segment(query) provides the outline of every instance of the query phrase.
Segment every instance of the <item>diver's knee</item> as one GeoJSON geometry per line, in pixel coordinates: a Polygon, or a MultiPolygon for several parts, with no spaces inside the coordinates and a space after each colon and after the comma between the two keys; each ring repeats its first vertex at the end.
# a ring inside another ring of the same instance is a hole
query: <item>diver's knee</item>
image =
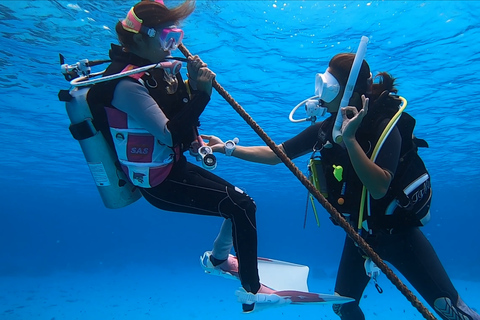
{"type": "Polygon", "coordinates": [[[342,320],[365,320],[365,317],[358,304],[354,301],[355,302],[351,302],[344,304],[334,304],[333,303],[332,308],[335,314],[339,316],[342,320]]]}
{"type": "Polygon", "coordinates": [[[239,200],[240,204],[241,207],[245,209],[244,210],[251,214],[255,215],[256,211],[256,204],[254,200],[248,194],[244,193],[243,192],[241,200],[239,200]]]}
{"type": "Polygon", "coordinates": [[[227,193],[231,203],[225,202],[220,205],[222,206],[221,211],[223,212],[229,210],[225,206],[229,206],[233,205],[235,208],[240,209],[242,214],[244,213],[250,218],[255,218],[256,208],[255,201],[242,190],[235,186],[234,190],[228,188],[227,193]]]}
{"type": "Polygon", "coordinates": [[[480,320],[480,315],[468,307],[459,296],[456,304],[453,304],[450,298],[446,297],[439,297],[434,302],[434,308],[444,319],[455,320],[480,320]]]}
{"type": "Polygon", "coordinates": [[[339,316],[340,318],[341,316],[341,310],[342,304],[334,304],[333,303],[332,308],[335,314],[339,316]]]}

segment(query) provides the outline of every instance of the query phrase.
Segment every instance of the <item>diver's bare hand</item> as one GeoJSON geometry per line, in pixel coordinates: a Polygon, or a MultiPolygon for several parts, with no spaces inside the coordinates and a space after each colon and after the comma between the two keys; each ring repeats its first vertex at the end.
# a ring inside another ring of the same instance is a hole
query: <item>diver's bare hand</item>
{"type": "Polygon", "coordinates": [[[197,88],[197,83],[198,73],[200,68],[207,67],[207,64],[202,61],[197,54],[194,56],[190,56],[186,59],[188,59],[187,66],[188,76],[190,85],[195,91],[197,88]]]}
{"type": "Polygon", "coordinates": [[[343,120],[342,129],[341,127],[342,136],[344,140],[349,139],[355,139],[355,135],[357,130],[368,111],[368,107],[369,99],[362,95],[362,102],[363,108],[359,111],[354,106],[348,106],[341,109],[342,116],[343,120]]]}
{"type": "Polygon", "coordinates": [[[202,67],[198,70],[197,85],[197,90],[206,92],[210,96],[212,92],[212,82],[216,75],[216,74],[206,67],[202,67]]]}
{"type": "Polygon", "coordinates": [[[204,141],[208,141],[207,145],[212,148],[212,151],[215,152],[219,152],[224,153],[224,148],[225,144],[221,139],[216,136],[212,135],[201,135],[201,137],[204,141]]]}

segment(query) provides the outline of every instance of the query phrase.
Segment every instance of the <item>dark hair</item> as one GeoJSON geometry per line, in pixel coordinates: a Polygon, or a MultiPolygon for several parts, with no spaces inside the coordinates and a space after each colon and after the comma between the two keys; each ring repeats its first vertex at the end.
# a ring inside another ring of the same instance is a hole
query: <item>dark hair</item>
{"type": "MultiPolygon", "coordinates": [[[[172,22],[176,24],[188,17],[195,9],[195,0],[187,0],[182,4],[174,8],[170,9],[161,3],[150,0],[143,0],[136,4],[133,9],[136,15],[139,19],[143,20],[142,25],[144,26],[153,28],[163,23],[172,22]]],[[[135,33],[125,30],[120,20],[116,25],[115,29],[119,40],[122,45],[123,46],[128,48],[136,45],[133,39],[135,33]]]]}
{"type": "Polygon", "coordinates": [[[392,92],[396,94],[398,91],[396,87],[395,79],[393,76],[386,72],[380,72],[375,76],[374,80],[379,78],[378,82],[373,84],[372,87],[372,91],[370,95],[371,98],[376,99],[386,90],[389,92],[392,92]]]}
{"type": "MultiPolygon", "coordinates": [[[[330,70],[331,69],[332,73],[337,79],[341,85],[345,86],[348,80],[349,75],[352,67],[355,56],[355,54],[351,53],[341,53],[336,55],[330,60],[329,65],[330,70]]],[[[371,75],[369,66],[367,62],[363,60],[358,76],[355,86],[354,91],[363,94],[368,93],[371,82],[369,81],[371,75]]]]}
{"type": "Polygon", "coordinates": [[[388,72],[380,72],[374,77],[380,81],[373,83],[371,93],[366,95],[369,99],[369,110],[362,122],[361,127],[366,129],[367,131],[378,126],[377,122],[379,119],[383,121],[386,117],[392,118],[399,109],[400,100],[396,99],[390,99],[390,93],[397,93],[398,91],[395,87],[395,79],[388,72]]]}

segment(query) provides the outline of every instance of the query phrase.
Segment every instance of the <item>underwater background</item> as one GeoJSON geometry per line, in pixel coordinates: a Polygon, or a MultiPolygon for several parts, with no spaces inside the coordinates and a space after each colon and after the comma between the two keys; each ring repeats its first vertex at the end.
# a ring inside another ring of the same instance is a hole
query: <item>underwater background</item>
{"type": "MultiPolygon", "coordinates": [[[[108,59],[109,43],[117,43],[114,28],[116,22],[124,17],[135,1],[13,1],[0,1],[0,146],[0,184],[0,319],[221,319],[220,314],[199,312],[223,306],[223,311],[242,316],[232,291],[240,285],[227,280],[204,275],[197,258],[212,245],[223,219],[159,211],[142,199],[125,208],[113,210],[104,207],[77,141],[71,137],[64,103],[57,99],[58,90],[70,88],[60,71],[59,52],[70,65],[82,59],[108,59]],[[93,287],[103,282],[106,289],[89,300],[74,298],[76,290],[88,283],[93,287]],[[82,316],[80,308],[93,301],[99,305],[98,312],[82,316]],[[111,293],[122,289],[122,280],[129,287],[137,288],[114,301],[111,293]],[[182,291],[174,306],[170,305],[169,291],[182,291]],[[119,310],[126,300],[137,303],[135,308],[119,310]],[[46,292],[59,302],[46,302],[46,292]],[[142,306],[149,297],[147,313],[142,306]]],[[[304,130],[310,123],[291,123],[287,116],[297,103],[313,95],[315,74],[325,70],[331,57],[339,52],[355,52],[362,35],[369,37],[366,58],[374,74],[385,70],[397,78],[399,94],[408,100],[407,111],[417,119],[415,135],[428,141],[430,148],[419,151],[430,172],[433,188],[432,221],[422,229],[432,243],[463,298],[472,307],[480,308],[480,264],[479,215],[480,141],[480,78],[480,1],[225,1],[199,0],[195,11],[182,25],[185,35],[184,44],[192,54],[198,54],[217,75],[216,79],[277,144],[304,130]]],[[[330,222],[328,213],[316,202],[321,227],[316,225],[311,205],[304,225],[307,191],[284,165],[270,166],[244,162],[218,154],[215,173],[244,190],[256,201],[260,256],[309,265],[311,281],[323,279],[328,287],[310,286],[311,291],[331,293],[344,238],[344,231],[330,222]]],[[[256,145],[264,143],[223,98],[214,92],[210,103],[201,117],[201,133],[217,135],[224,140],[239,137],[241,145],[256,145]]],[[[329,306],[293,307],[260,313],[262,318],[335,319],[329,306]]],[[[404,319],[405,308],[412,316],[422,317],[383,276],[385,306],[401,303],[402,310],[391,309],[388,319],[404,319]]],[[[309,155],[293,161],[305,173],[309,155]]],[[[388,318],[372,311],[366,311],[367,319],[388,318]]],[[[181,2],[165,0],[166,6],[173,7],[181,2]]],[[[300,109],[295,117],[304,117],[300,109]]]]}

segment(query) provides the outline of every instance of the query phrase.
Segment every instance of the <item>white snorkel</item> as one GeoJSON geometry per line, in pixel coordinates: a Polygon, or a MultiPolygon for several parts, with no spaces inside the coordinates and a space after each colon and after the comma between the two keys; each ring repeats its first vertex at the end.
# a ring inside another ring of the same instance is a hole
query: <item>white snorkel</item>
{"type": "Polygon", "coordinates": [[[332,132],[332,136],[335,143],[341,143],[343,139],[342,140],[341,126],[342,128],[343,118],[341,112],[341,108],[348,106],[349,101],[351,97],[356,83],[361,66],[365,55],[368,41],[368,37],[362,36],[360,43],[357,50],[347,82],[345,89],[335,121],[334,127],[332,132]]]}

